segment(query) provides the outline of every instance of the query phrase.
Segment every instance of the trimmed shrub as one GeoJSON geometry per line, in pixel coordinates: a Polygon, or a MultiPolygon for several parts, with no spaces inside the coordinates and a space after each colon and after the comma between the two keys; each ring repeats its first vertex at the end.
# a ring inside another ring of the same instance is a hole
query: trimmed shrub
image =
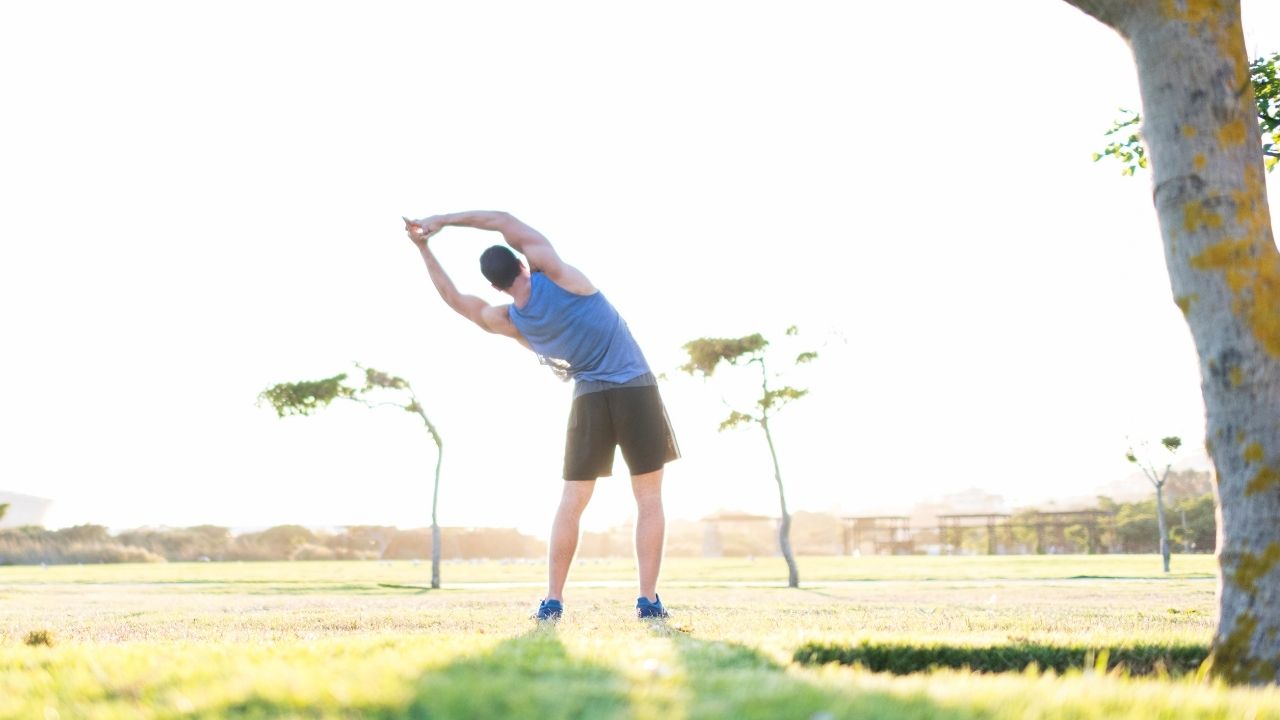
{"type": "Polygon", "coordinates": [[[52,633],[47,630],[34,630],[27,633],[24,639],[24,643],[29,646],[43,646],[50,647],[54,644],[52,633]]]}
{"type": "Polygon", "coordinates": [[[981,673],[1022,672],[1032,665],[1059,673],[1072,669],[1093,668],[1097,658],[1106,653],[1108,670],[1121,667],[1132,675],[1152,675],[1163,670],[1171,674],[1194,673],[1209,655],[1209,645],[1187,644],[1156,645],[1145,644],[1110,647],[1063,646],[1026,643],[991,646],[934,645],[928,646],[863,642],[857,645],[809,643],[798,648],[792,658],[798,663],[808,665],[835,663],[846,665],[860,665],[875,672],[887,672],[900,675],[926,671],[937,668],[966,669],[981,673]]]}
{"type": "Polygon", "coordinates": [[[62,545],[43,539],[15,536],[0,536],[0,565],[49,564],[149,562],[165,562],[164,558],[143,548],[122,545],[112,541],[104,542],[85,542],[62,545]]]}
{"type": "Polygon", "coordinates": [[[325,546],[311,543],[304,543],[296,548],[290,555],[289,559],[295,561],[318,560],[330,560],[334,559],[336,555],[335,551],[325,546]]]}
{"type": "Polygon", "coordinates": [[[123,545],[113,542],[103,543],[82,543],[74,544],[62,551],[61,563],[152,563],[165,562],[165,558],[144,548],[123,545]]]}

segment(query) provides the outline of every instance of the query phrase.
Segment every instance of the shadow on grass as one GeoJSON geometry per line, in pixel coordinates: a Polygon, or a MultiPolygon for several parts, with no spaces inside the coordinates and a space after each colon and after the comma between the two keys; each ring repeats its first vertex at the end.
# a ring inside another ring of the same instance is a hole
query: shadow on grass
{"type": "Polygon", "coordinates": [[[553,625],[540,625],[531,631],[503,642],[487,654],[458,661],[438,670],[427,673],[418,681],[415,699],[403,712],[389,717],[434,718],[608,718],[629,716],[629,681],[606,666],[573,657],[567,653],[553,625]]]}
{"type": "Polygon", "coordinates": [[[684,706],[673,716],[691,718],[726,718],[749,720],[772,720],[778,718],[865,718],[922,719],[975,718],[972,709],[941,706],[921,695],[897,695],[822,682],[805,672],[797,672],[754,648],[735,643],[701,640],[656,622],[653,631],[670,637],[685,670],[684,706]]]}
{"type": "Polygon", "coordinates": [[[1034,665],[1043,670],[1065,671],[1087,669],[1110,670],[1121,668],[1132,677],[1163,674],[1178,675],[1195,673],[1208,656],[1210,646],[1203,644],[1131,644],[1108,647],[1095,647],[1038,643],[1019,643],[993,646],[937,645],[916,645],[900,643],[876,643],[865,641],[857,644],[808,643],[796,649],[792,660],[803,665],[820,665],[832,662],[847,665],[860,665],[871,671],[902,675],[927,671],[937,668],[962,669],[988,673],[1021,672],[1034,665]]]}
{"type": "Polygon", "coordinates": [[[292,703],[257,696],[195,714],[199,717],[267,718],[283,717],[436,718],[629,718],[629,682],[610,668],[569,656],[552,625],[541,625],[528,632],[504,641],[486,653],[464,657],[444,666],[427,671],[414,682],[410,699],[402,704],[345,706],[331,702],[320,704],[313,702],[292,703]]]}
{"type": "Polygon", "coordinates": [[[504,641],[488,651],[424,672],[414,683],[408,700],[386,705],[341,706],[335,703],[297,703],[256,697],[205,711],[205,717],[265,717],[458,718],[489,718],[576,719],[654,717],[685,719],[710,718],[757,720],[830,718],[957,719],[978,717],[972,708],[949,708],[919,694],[899,695],[839,685],[740,644],[701,640],[657,621],[648,628],[655,634],[669,639],[675,652],[675,667],[629,669],[627,675],[607,665],[577,657],[566,651],[554,626],[543,626],[504,641]]]}

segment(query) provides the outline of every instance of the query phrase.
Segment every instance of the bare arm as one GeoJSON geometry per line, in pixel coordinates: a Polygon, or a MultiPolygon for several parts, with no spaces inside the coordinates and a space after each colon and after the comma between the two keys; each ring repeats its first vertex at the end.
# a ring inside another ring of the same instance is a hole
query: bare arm
{"type": "Polygon", "coordinates": [[[491,306],[478,296],[460,293],[430,249],[426,240],[429,235],[423,227],[406,220],[406,227],[410,237],[418,248],[426,265],[430,278],[441,297],[450,308],[475,323],[488,332],[504,335],[515,339],[527,348],[529,344],[511,321],[504,307],[491,306]]]}
{"type": "Polygon", "coordinates": [[[582,272],[562,261],[545,236],[508,213],[499,211],[470,211],[435,216],[419,221],[429,237],[447,226],[469,227],[500,232],[507,244],[527,258],[531,269],[543,272],[560,286],[576,294],[587,295],[595,292],[595,288],[582,272]]]}

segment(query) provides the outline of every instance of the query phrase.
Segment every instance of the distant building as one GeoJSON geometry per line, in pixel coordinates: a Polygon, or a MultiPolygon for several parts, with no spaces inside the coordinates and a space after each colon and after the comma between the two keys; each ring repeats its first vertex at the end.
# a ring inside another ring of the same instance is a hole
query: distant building
{"type": "Polygon", "coordinates": [[[988,493],[978,488],[971,488],[961,492],[944,495],[941,503],[950,508],[952,513],[997,513],[1005,511],[1005,502],[1003,496],[988,493]]]}
{"type": "Polygon", "coordinates": [[[53,501],[47,499],[15,493],[0,491],[0,506],[7,503],[9,506],[0,521],[0,529],[17,527],[29,525],[43,525],[45,516],[53,501]]]}

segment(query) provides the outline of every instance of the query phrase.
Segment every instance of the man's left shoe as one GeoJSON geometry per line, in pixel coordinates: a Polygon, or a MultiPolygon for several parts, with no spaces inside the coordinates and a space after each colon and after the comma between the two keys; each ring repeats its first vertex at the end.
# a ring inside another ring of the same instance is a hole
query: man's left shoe
{"type": "Polygon", "coordinates": [[[562,617],[563,611],[562,601],[551,599],[542,600],[538,609],[533,617],[540,621],[556,622],[562,617]]]}
{"type": "Polygon", "coordinates": [[[642,596],[637,599],[636,608],[636,613],[638,618],[667,618],[670,616],[662,604],[659,596],[655,593],[655,600],[651,601],[642,596]]]}

